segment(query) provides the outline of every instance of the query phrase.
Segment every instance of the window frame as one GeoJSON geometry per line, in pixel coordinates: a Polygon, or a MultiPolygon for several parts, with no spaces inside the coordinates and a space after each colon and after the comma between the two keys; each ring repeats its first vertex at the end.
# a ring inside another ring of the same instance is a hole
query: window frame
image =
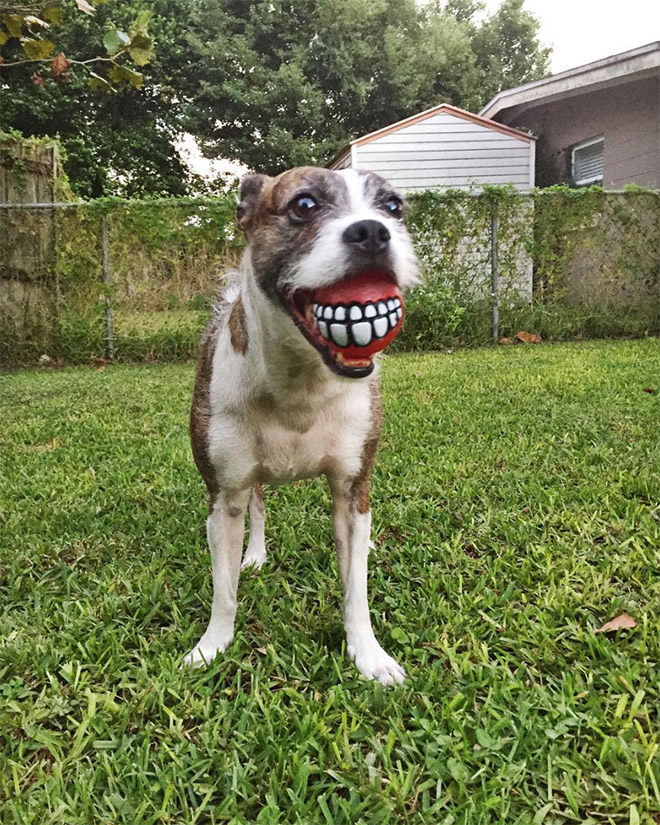
{"type": "Polygon", "coordinates": [[[603,183],[604,177],[604,135],[581,142],[572,147],[571,154],[571,174],[572,180],[575,186],[583,186],[603,183]],[[602,174],[596,177],[585,178],[580,180],[576,180],[576,152],[600,143],[602,144],[603,166],[603,170],[602,174]]]}

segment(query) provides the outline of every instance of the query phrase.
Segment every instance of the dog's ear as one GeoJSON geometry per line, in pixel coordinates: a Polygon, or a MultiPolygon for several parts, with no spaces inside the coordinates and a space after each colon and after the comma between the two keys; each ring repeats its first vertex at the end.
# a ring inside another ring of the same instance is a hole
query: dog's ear
{"type": "Polygon", "coordinates": [[[237,218],[239,227],[245,232],[249,230],[252,220],[260,202],[261,194],[266,184],[270,179],[267,175],[248,175],[243,179],[240,187],[239,202],[237,206],[237,218]]]}

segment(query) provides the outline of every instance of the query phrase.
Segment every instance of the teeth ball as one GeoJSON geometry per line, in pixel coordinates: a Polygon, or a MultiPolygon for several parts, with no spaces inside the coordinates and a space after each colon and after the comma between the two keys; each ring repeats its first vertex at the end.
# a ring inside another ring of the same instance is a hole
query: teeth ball
{"type": "Polygon", "coordinates": [[[400,290],[388,275],[379,271],[367,271],[315,292],[312,308],[314,321],[320,334],[330,345],[355,357],[369,357],[386,348],[394,339],[401,329],[404,311],[404,304],[400,290]]]}

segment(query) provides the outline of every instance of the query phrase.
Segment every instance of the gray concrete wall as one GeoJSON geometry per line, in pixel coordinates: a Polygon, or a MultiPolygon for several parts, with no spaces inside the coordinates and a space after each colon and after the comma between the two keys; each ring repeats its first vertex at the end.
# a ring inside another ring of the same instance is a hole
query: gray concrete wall
{"type": "Polygon", "coordinates": [[[571,181],[571,151],[573,146],[595,137],[604,136],[604,187],[619,188],[628,184],[660,188],[660,75],[530,107],[522,111],[506,110],[497,116],[497,120],[515,127],[528,129],[538,136],[536,184],[540,186],[571,181]]]}

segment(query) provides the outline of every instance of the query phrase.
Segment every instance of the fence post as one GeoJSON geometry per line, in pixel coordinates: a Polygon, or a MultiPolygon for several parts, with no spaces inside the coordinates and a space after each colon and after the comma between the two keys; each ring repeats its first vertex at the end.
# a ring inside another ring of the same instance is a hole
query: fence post
{"type": "Polygon", "coordinates": [[[103,214],[101,221],[102,265],[102,278],[106,287],[105,296],[106,351],[106,355],[109,360],[113,360],[115,355],[113,321],[113,311],[110,290],[112,282],[112,273],[110,265],[109,250],[109,243],[108,220],[107,214],[103,214]]]}
{"type": "Polygon", "coordinates": [[[491,324],[493,341],[497,343],[499,339],[499,281],[498,258],[498,225],[497,200],[493,199],[491,203],[491,224],[490,228],[491,242],[491,288],[492,310],[492,320],[491,324]]]}

